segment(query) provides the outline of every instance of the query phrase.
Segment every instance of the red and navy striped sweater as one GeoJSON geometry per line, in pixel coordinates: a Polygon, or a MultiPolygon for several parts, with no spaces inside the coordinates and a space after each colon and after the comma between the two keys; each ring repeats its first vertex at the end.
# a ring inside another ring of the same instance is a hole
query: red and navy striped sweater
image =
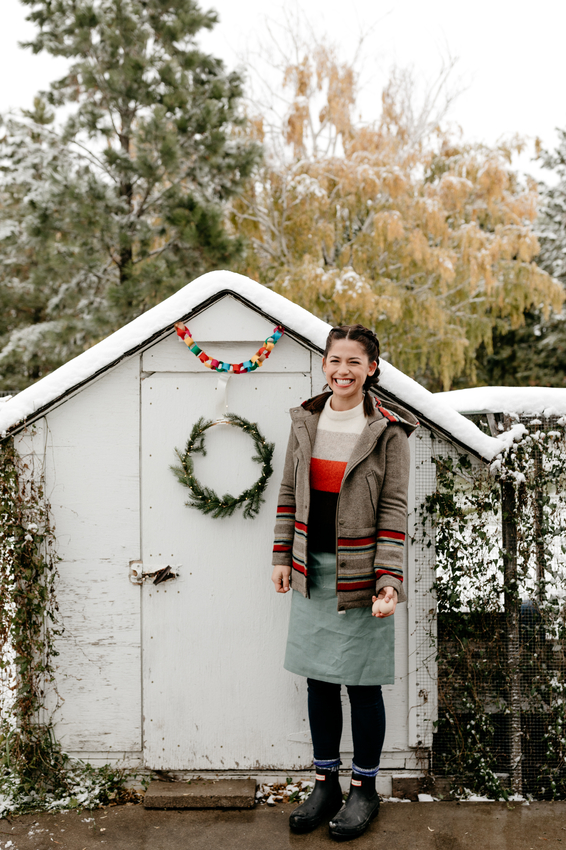
{"type": "Polygon", "coordinates": [[[309,548],[313,551],[336,552],[336,513],[338,497],[343,478],[348,462],[365,424],[363,402],[355,408],[345,411],[336,411],[331,408],[329,399],[320,416],[310,466],[310,485],[311,491],[309,521],[309,548]]]}

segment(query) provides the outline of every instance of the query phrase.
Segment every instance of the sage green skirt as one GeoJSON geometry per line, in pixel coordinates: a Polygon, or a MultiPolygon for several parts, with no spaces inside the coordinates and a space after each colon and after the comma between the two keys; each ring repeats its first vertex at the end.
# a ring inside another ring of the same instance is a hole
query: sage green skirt
{"type": "Polygon", "coordinates": [[[394,683],[394,617],[382,618],[371,617],[371,606],[349,609],[341,613],[337,611],[336,582],[336,557],[333,553],[309,552],[308,568],[310,599],[293,590],[284,668],[290,672],[310,678],[347,685],[382,685],[394,683]]]}

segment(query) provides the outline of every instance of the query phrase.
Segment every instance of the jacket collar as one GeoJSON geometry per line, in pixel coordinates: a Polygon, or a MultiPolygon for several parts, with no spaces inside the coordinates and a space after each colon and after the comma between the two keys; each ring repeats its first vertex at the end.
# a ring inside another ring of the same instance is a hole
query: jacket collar
{"type": "MultiPolygon", "coordinates": [[[[390,422],[401,425],[409,436],[419,424],[417,419],[408,411],[399,405],[388,402],[386,408],[375,395],[375,407],[371,416],[366,417],[366,423],[355,446],[345,472],[345,476],[358,463],[371,453],[379,438],[390,422]]],[[[301,451],[308,462],[312,456],[312,451],[314,446],[320,413],[316,413],[306,410],[303,406],[291,408],[290,413],[301,451]]],[[[325,395],[325,401],[332,394],[328,391],[325,395]]]]}
{"type": "MultiPolygon", "coordinates": [[[[372,428],[379,422],[394,422],[401,425],[408,436],[418,427],[419,423],[415,416],[400,405],[388,400],[383,404],[377,395],[372,392],[375,402],[374,410],[371,416],[367,417],[366,426],[372,428]]],[[[290,409],[291,418],[294,423],[304,422],[313,444],[320,414],[309,411],[300,406],[290,409]]],[[[325,402],[330,396],[332,392],[328,392],[323,394],[325,402]]]]}
{"type": "Polygon", "coordinates": [[[290,413],[294,428],[300,448],[307,461],[310,460],[316,437],[316,432],[320,413],[315,413],[306,410],[301,406],[290,409],[290,413]]]}
{"type": "MultiPolygon", "coordinates": [[[[366,417],[366,422],[350,458],[346,471],[347,474],[349,469],[372,451],[378,439],[387,426],[388,421],[377,406],[371,417],[366,417]]],[[[291,409],[290,413],[300,447],[306,459],[310,459],[315,441],[320,413],[310,412],[301,406],[291,409]]],[[[332,394],[325,393],[325,401],[332,394]]]]}

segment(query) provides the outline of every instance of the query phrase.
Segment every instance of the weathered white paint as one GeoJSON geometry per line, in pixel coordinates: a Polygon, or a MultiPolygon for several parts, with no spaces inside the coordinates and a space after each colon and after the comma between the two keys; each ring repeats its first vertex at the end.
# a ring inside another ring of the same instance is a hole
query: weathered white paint
{"type": "Polygon", "coordinates": [[[128,583],[128,561],[140,552],[139,502],[139,357],[131,358],[42,419],[44,451],[37,453],[45,465],[46,493],[50,500],[58,545],[60,582],[58,588],[58,599],[65,632],[58,642],[57,685],[60,706],[55,715],[56,733],[65,748],[72,751],[127,752],[141,750],[141,682],[139,589],[128,583]]]}
{"type": "Polygon", "coordinates": [[[92,751],[84,749],[79,750],[65,750],[71,759],[78,759],[87,762],[95,767],[101,767],[110,764],[118,766],[121,768],[135,771],[136,778],[142,774],[144,768],[143,753],[141,750],[136,751],[130,750],[125,751],[109,750],[92,751]]]}
{"type": "MultiPolygon", "coordinates": [[[[169,336],[161,343],[153,347],[143,354],[143,370],[148,373],[159,372],[201,373],[206,368],[176,335],[169,336]]],[[[308,373],[310,369],[310,352],[302,346],[298,346],[289,336],[282,336],[270,356],[257,371],[263,373],[288,373],[301,372],[308,373]]],[[[246,361],[261,347],[257,339],[251,339],[246,341],[227,343],[219,341],[206,342],[206,353],[218,360],[233,363],[246,361]]],[[[246,374],[236,375],[230,379],[237,380],[245,380],[246,374]]],[[[205,345],[201,336],[198,341],[199,347],[205,345]]]]}
{"type": "Polygon", "coordinates": [[[252,310],[230,295],[226,295],[191,318],[188,325],[195,341],[204,340],[208,341],[221,340],[228,342],[240,342],[248,339],[260,343],[270,335],[278,321],[276,317],[274,323],[260,313],[252,310]]]}
{"type": "Polygon", "coordinates": [[[326,381],[322,368],[322,356],[315,352],[311,352],[311,397],[323,391],[326,381]]]}
{"type": "MultiPolygon", "coordinates": [[[[247,360],[256,352],[273,330],[275,325],[229,296],[227,296],[190,320],[188,325],[194,340],[207,354],[215,359],[238,363],[247,360]]],[[[148,372],[159,371],[203,373],[204,366],[174,332],[168,335],[164,340],[146,350],[143,355],[143,371],[148,372]]],[[[277,343],[272,354],[257,371],[263,373],[310,372],[310,351],[302,345],[297,345],[287,333],[277,343]]],[[[233,380],[245,380],[247,375],[234,375],[233,380]]]]}
{"type": "MultiPolygon", "coordinates": [[[[257,423],[267,439],[276,443],[275,469],[260,516],[254,520],[243,520],[240,512],[228,519],[214,520],[184,506],[188,494],[168,468],[175,460],[174,447],[183,448],[193,423],[201,416],[214,418],[216,375],[205,369],[200,373],[156,373],[142,383],[142,500],[144,569],[151,569],[152,561],[181,563],[180,578],[161,586],[145,585],[143,589],[144,746],[146,762],[151,767],[173,769],[217,769],[308,765],[312,756],[307,748],[287,741],[288,734],[306,728],[306,700],[300,684],[281,669],[290,599],[272,592],[270,555],[278,486],[289,429],[287,413],[289,407],[310,395],[310,376],[252,373],[230,387],[231,410],[257,423]]],[[[252,462],[253,444],[248,436],[228,426],[219,426],[207,432],[207,457],[196,459],[197,475],[218,492],[238,493],[257,478],[260,467],[252,462]]]]}

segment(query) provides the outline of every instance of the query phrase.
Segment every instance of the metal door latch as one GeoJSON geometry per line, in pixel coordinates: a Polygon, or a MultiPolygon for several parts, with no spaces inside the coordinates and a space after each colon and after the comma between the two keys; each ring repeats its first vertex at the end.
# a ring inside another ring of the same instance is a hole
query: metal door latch
{"type": "Polygon", "coordinates": [[[129,562],[129,575],[131,583],[139,585],[143,584],[146,580],[151,579],[153,584],[156,585],[169,580],[177,578],[179,571],[179,565],[174,565],[156,566],[152,571],[146,572],[143,571],[143,562],[139,560],[129,562]]]}

